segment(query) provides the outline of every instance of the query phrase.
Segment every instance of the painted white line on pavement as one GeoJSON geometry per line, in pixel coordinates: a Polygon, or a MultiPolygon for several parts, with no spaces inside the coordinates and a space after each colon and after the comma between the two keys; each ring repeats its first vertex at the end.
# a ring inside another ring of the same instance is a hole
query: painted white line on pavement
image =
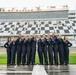
{"type": "Polygon", "coordinates": [[[46,71],[45,70],[43,65],[35,65],[32,72],[32,75],[47,75],[46,71]]]}

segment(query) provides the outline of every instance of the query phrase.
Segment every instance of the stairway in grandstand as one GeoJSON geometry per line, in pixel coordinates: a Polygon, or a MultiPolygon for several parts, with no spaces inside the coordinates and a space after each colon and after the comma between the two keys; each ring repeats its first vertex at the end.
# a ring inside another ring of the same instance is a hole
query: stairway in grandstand
{"type": "Polygon", "coordinates": [[[0,35],[6,35],[4,36],[9,35],[16,35],[20,33],[25,34],[33,34],[34,33],[43,35],[41,34],[44,34],[51,33],[55,31],[57,35],[58,34],[64,34],[62,35],[67,34],[76,34],[76,20],[57,20],[59,21],[55,20],[57,21],[53,20],[49,21],[51,20],[36,20],[32,21],[34,20],[28,21],[30,20],[26,21],[27,20],[23,21],[0,21],[0,35]]]}

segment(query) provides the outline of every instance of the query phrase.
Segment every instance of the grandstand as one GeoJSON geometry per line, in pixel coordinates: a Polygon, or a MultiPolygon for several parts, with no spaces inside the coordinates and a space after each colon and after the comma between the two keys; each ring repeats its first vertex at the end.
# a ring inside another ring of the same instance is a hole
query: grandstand
{"type": "Polygon", "coordinates": [[[43,7],[27,8],[0,8],[0,44],[1,42],[0,46],[1,44],[2,46],[5,41],[8,35],[9,36],[18,36],[19,33],[23,34],[27,34],[28,36],[28,34],[33,35],[31,34],[36,33],[38,35],[46,34],[50,33],[51,34],[52,32],[56,32],[56,35],[59,35],[60,34],[69,36],[70,40],[75,43],[76,43],[75,39],[76,41],[76,16],[73,16],[76,14],[76,11],[75,13],[74,11],[74,15],[73,15],[69,13],[73,13],[73,12],[69,11],[69,9],[67,5],[63,5],[65,6],[53,6],[43,7]]]}
{"type": "Polygon", "coordinates": [[[72,19],[70,20],[75,19],[76,19],[76,10],[69,10],[68,13],[68,19],[72,19]]]}
{"type": "Polygon", "coordinates": [[[28,8],[0,8],[0,19],[18,19],[22,20],[20,19],[31,20],[40,20],[43,19],[41,20],[46,19],[44,20],[49,19],[67,19],[68,17],[68,6],[62,6],[58,7],[54,6],[50,6],[48,7],[42,7],[28,8]]]}
{"type": "Polygon", "coordinates": [[[17,22],[13,21],[8,22],[10,21],[4,21],[0,22],[0,36],[13,36],[11,35],[18,36],[16,35],[20,33],[25,34],[31,34],[35,33],[38,34],[42,34],[40,35],[54,32],[56,32],[57,35],[61,34],[64,35],[76,35],[76,20],[62,20],[58,21],[54,20],[50,21],[52,20],[33,20],[29,21],[15,21],[17,22]]]}

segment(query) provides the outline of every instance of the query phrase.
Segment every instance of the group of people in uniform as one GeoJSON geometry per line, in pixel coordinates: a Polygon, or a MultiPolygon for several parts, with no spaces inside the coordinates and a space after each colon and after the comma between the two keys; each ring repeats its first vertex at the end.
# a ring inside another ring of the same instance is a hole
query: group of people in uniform
{"type": "Polygon", "coordinates": [[[35,63],[36,52],[38,52],[39,60],[39,62],[42,66],[43,64],[48,65],[48,64],[52,65],[55,64],[53,65],[58,65],[58,64],[62,65],[66,64],[64,65],[68,65],[69,61],[69,47],[72,46],[72,43],[69,42],[67,36],[66,37],[65,35],[63,40],[62,35],[56,36],[55,33],[54,31],[51,36],[50,34],[45,35],[45,34],[41,36],[42,35],[38,35],[37,38],[35,34],[31,35],[33,36],[28,35],[24,35],[23,38],[21,34],[19,34],[18,38],[13,38],[13,39],[10,37],[7,38],[7,41],[4,45],[5,49],[6,47],[7,55],[7,63],[8,67],[10,65],[14,65],[18,64],[16,65],[22,65],[20,64],[25,65],[30,65],[30,64],[34,65],[35,63]],[[59,63],[58,61],[59,58],[59,63]],[[16,62],[17,60],[17,64],[16,62]]]}

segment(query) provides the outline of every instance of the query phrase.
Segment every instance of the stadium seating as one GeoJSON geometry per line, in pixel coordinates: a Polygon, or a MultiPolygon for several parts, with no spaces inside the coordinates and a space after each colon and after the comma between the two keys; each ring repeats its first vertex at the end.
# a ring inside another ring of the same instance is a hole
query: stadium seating
{"type": "Polygon", "coordinates": [[[32,33],[41,34],[45,34],[54,32],[54,31],[58,34],[75,34],[76,32],[76,20],[50,20],[52,21],[48,20],[33,20],[29,21],[30,20],[26,21],[15,21],[17,22],[13,21],[0,21],[0,35],[15,35],[20,33],[25,34],[34,34],[32,33]]]}

